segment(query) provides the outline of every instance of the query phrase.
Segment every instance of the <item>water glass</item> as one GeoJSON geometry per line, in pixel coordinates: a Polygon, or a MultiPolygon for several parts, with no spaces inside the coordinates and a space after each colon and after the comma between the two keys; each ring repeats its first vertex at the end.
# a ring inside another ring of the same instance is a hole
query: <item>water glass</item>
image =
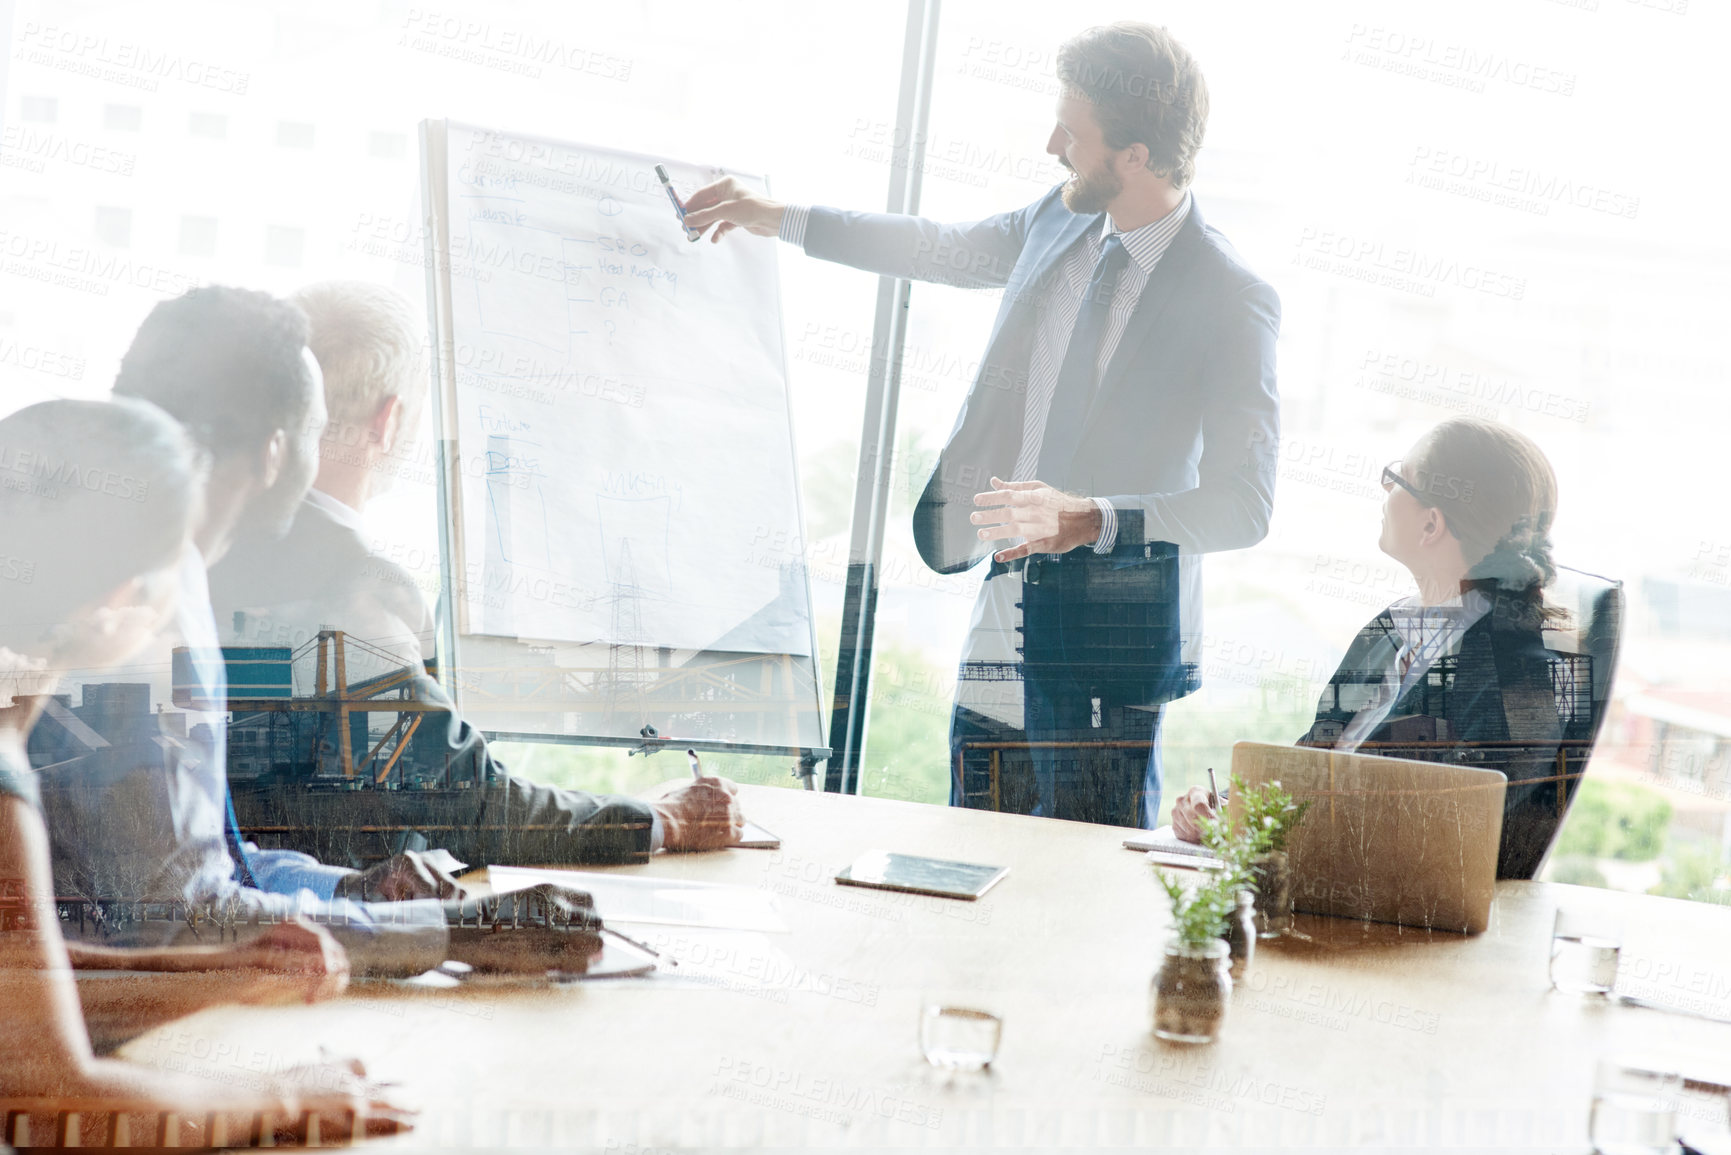
{"type": "Polygon", "coordinates": [[[1621,928],[1616,922],[1602,915],[1559,909],[1555,915],[1550,962],[1550,980],[1555,989],[1563,993],[1590,995],[1608,995],[1614,987],[1618,969],[1621,941],[1621,928]]]}
{"type": "Polygon", "coordinates": [[[978,1071],[990,1065],[996,1057],[1001,1038],[1003,1021],[1000,1015],[979,1005],[978,1000],[928,995],[922,1001],[919,1036],[922,1053],[927,1062],[936,1068],[955,1071],[978,1071]]]}
{"type": "Polygon", "coordinates": [[[1678,1102],[1683,1088],[1680,1074],[1660,1063],[1622,1059],[1604,1059],[1597,1066],[1589,1122],[1589,1136],[1597,1155],[1674,1155],[1679,1149],[1676,1141],[1678,1102]]]}

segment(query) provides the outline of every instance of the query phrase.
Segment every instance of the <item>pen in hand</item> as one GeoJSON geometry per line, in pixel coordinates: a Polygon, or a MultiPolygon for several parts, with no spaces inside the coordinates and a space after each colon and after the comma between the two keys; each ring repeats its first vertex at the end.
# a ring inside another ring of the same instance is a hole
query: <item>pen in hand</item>
{"type": "Polygon", "coordinates": [[[1210,784],[1209,795],[1209,804],[1211,809],[1218,811],[1220,803],[1214,769],[1210,766],[1207,771],[1210,784]]]}
{"type": "Polygon", "coordinates": [[[699,757],[694,749],[688,749],[687,753],[691,769],[694,779],[701,780],[704,776],[699,757]]]}
{"type": "Polygon", "coordinates": [[[697,242],[702,236],[700,231],[684,226],[684,221],[686,213],[685,207],[674,189],[664,166],[656,163],[654,170],[661,185],[665,190],[680,221],[688,241],[697,242]]]}

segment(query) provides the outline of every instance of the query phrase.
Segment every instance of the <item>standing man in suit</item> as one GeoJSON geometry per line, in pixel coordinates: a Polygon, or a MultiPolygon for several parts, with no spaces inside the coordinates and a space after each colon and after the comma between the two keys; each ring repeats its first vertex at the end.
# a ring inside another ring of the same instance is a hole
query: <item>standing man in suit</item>
{"type": "MultiPolygon", "coordinates": [[[[1207,223],[1189,190],[1208,114],[1207,88],[1194,58],[1162,28],[1127,22],[1087,30],[1061,47],[1057,70],[1061,91],[1047,150],[1073,175],[1032,205],[968,224],[778,204],[724,179],[692,194],[685,223],[719,239],[734,228],[799,244],[808,254],[888,276],[1005,290],[979,372],[914,515],[915,544],[934,571],[955,574],[991,557],[988,578],[976,603],[952,727],[952,766],[964,743],[986,737],[1030,743],[1035,783],[1021,808],[1047,817],[1154,826],[1161,795],[1160,706],[1196,688],[1195,657],[1200,641],[1200,554],[1252,546],[1265,535],[1271,513],[1279,415],[1274,375],[1279,300],[1207,223]],[[1113,683],[1070,616],[1102,573],[1148,565],[1171,630],[1135,687],[1113,683]],[[1020,702],[968,694],[992,683],[967,679],[969,668],[1015,663],[1024,602],[1051,624],[1038,665],[1031,649],[1020,702]]],[[[952,783],[952,804],[967,804],[979,796],[966,769],[952,783]]]]}

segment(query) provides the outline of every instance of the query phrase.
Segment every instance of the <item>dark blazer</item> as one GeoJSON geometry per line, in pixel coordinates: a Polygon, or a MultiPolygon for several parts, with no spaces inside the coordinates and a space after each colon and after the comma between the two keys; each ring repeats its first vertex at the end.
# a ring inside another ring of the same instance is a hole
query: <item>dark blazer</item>
{"type": "MultiPolygon", "coordinates": [[[[377,791],[310,795],[297,789],[316,769],[310,759],[291,768],[289,780],[235,790],[243,825],[288,825],[306,829],[302,842],[277,839],[285,847],[328,858],[352,846],[347,824],[442,831],[431,839],[469,862],[519,863],[618,861],[649,853],[652,810],[642,799],[539,786],[511,775],[481,734],[466,722],[439,684],[423,673],[415,679],[410,697],[441,708],[423,714],[403,763],[437,769],[440,781],[474,786],[460,791],[377,791]]],[[[280,540],[239,543],[209,574],[212,598],[224,644],[300,646],[326,624],[374,647],[348,646],[347,674],[351,682],[420,662],[432,639],[432,619],[408,572],[373,554],[361,535],[310,500],[303,503],[288,534],[280,540]],[[233,620],[236,610],[246,614],[238,636],[233,620]]]]}
{"type": "MultiPolygon", "coordinates": [[[[1438,663],[1440,687],[1423,678],[1394,705],[1384,722],[1365,739],[1368,754],[1482,766],[1503,771],[1508,779],[1497,874],[1498,878],[1533,878],[1558,832],[1574,783],[1558,783],[1557,757],[1562,733],[1551,668],[1557,657],[1544,646],[1536,612],[1517,596],[1499,595],[1488,613],[1465,632],[1452,659],[1438,663]],[[1512,743],[1517,745],[1485,746],[1481,743],[1512,743]]],[[[1316,720],[1299,744],[1332,747],[1354,710],[1354,689],[1380,682],[1393,665],[1400,639],[1387,609],[1361,629],[1320,700],[1316,720]]]]}
{"type": "Polygon", "coordinates": [[[310,499],[303,501],[287,534],[278,540],[242,539],[209,572],[211,600],[224,644],[298,647],[316,636],[322,626],[331,625],[376,648],[397,656],[402,664],[417,664],[432,656],[434,625],[427,603],[410,574],[388,559],[375,555],[361,534],[310,499]],[[236,611],[246,612],[246,624],[237,632],[233,621],[236,611]]]}
{"type": "MultiPolygon", "coordinates": [[[[1274,358],[1280,307],[1275,290],[1251,273],[1222,235],[1207,225],[1194,199],[1189,216],[1151,275],[1088,411],[1078,447],[1064,469],[1038,480],[1072,491],[1108,499],[1121,513],[1121,531],[1141,523],[1142,541],[1170,542],[1187,554],[1249,547],[1265,536],[1271,512],[1279,430],[1274,358]]],[[[969,522],[975,494],[989,488],[990,476],[1010,477],[1021,443],[1028,370],[1039,298],[1056,280],[1065,255],[1087,230],[1100,228],[1105,214],[1077,215],[1065,207],[1057,187],[1026,208],[966,224],[946,225],[914,217],[812,208],[805,233],[806,253],[886,275],[1004,291],[981,365],[913,516],[914,538],[924,561],[941,574],[966,570],[990,554],[969,522]]],[[[1200,633],[1199,585],[1192,565],[1184,613],[1186,633],[1200,633]]]]}

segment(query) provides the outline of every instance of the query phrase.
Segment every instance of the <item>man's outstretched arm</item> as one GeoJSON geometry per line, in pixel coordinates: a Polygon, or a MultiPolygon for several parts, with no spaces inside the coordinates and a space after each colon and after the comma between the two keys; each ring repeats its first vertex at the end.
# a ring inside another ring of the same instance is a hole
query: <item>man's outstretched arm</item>
{"type": "Polygon", "coordinates": [[[1001,287],[1007,283],[1025,244],[1028,223],[1039,203],[970,223],[945,224],[912,215],[860,212],[783,204],[755,194],[730,177],[695,191],[686,203],[686,226],[709,230],[713,242],[739,227],[755,235],[777,237],[802,247],[808,255],[882,275],[973,288],[1001,287]]]}

